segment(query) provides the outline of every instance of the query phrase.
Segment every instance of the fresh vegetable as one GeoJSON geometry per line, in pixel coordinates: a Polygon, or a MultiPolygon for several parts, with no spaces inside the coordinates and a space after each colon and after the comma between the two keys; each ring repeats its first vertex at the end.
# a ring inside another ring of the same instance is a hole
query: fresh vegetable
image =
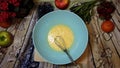
{"type": "Polygon", "coordinates": [[[112,21],[108,20],[105,21],[104,20],[101,26],[101,28],[104,32],[108,33],[113,31],[115,27],[115,26],[112,21]]]}
{"type": "Polygon", "coordinates": [[[89,23],[91,20],[92,13],[92,9],[96,6],[97,6],[97,9],[96,10],[99,15],[100,18],[107,20],[111,19],[112,16],[110,15],[115,11],[115,7],[113,3],[109,1],[103,0],[96,0],[92,1],[81,3],[81,5],[73,6],[70,8],[70,10],[80,16],[84,21],[89,23]]]}
{"type": "Polygon", "coordinates": [[[70,10],[78,15],[86,22],[90,22],[91,20],[91,15],[92,17],[91,11],[95,6],[98,1],[99,0],[95,0],[93,1],[92,1],[81,3],[81,5],[74,6],[70,8],[70,10]]]}
{"type": "Polygon", "coordinates": [[[10,32],[6,31],[0,31],[0,46],[3,47],[7,47],[11,45],[13,41],[13,36],[10,32]]]}
{"type": "Polygon", "coordinates": [[[100,18],[107,20],[111,19],[113,17],[111,15],[115,10],[114,4],[111,2],[106,1],[102,1],[97,7],[97,13],[98,13],[100,18]]]}

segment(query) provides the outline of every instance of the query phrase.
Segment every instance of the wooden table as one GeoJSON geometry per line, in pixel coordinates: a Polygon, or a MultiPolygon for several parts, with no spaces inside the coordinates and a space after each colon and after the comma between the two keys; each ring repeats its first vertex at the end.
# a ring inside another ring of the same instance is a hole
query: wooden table
{"type": "MultiPolygon", "coordinates": [[[[103,32],[100,27],[102,22],[103,21],[99,19],[96,12],[95,13],[90,23],[86,25],[88,29],[89,35],[89,39],[87,47],[85,51],[79,59],[77,60],[76,61],[80,67],[81,68],[119,68],[120,66],[120,1],[118,0],[113,0],[113,4],[114,3],[116,7],[116,11],[113,13],[111,21],[113,21],[115,25],[115,30],[112,32],[108,34],[103,32]]],[[[25,51],[28,46],[29,40],[31,37],[31,33],[34,26],[37,20],[37,8],[36,6],[31,10],[30,14],[23,19],[16,19],[14,24],[10,27],[8,29],[0,28],[0,32],[2,30],[6,30],[10,32],[14,35],[14,41],[12,45],[10,47],[6,48],[0,48],[0,68],[18,68],[19,62],[20,62],[19,60],[25,53],[25,51]]],[[[39,67],[40,68],[74,68],[75,66],[71,64],[65,65],[60,65],[60,66],[45,62],[40,62],[39,67]]]]}

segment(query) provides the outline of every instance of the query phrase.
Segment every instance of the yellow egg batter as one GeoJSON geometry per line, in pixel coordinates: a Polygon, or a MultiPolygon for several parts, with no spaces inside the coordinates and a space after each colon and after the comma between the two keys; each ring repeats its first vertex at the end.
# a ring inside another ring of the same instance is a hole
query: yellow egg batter
{"type": "Polygon", "coordinates": [[[61,49],[55,44],[54,39],[56,36],[61,36],[63,39],[65,43],[66,48],[69,49],[71,46],[73,42],[74,38],[74,36],[72,30],[68,27],[64,25],[57,25],[55,26],[49,31],[48,36],[48,40],[50,47],[57,51],[61,51],[61,49]]]}

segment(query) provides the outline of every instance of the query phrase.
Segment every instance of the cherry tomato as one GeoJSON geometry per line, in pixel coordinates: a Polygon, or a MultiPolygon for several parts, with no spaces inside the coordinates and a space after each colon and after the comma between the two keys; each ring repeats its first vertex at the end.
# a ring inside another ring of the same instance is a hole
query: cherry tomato
{"type": "Polygon", "coordinates": [[[105,21],[104,20],[101,26],[101,28],[104,32],[108,33],[113,31],[115,27],[115,26],[112,21],[108,20],[105,21]]]}

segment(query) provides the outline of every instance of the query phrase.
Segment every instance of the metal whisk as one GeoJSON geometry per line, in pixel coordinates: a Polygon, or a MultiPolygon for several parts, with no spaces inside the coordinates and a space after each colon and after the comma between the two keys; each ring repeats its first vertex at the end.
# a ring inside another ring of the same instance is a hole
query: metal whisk
{"type": "Polygon", "coordinates": [[[60,36],[56,36],[54,39],[55,44],[65,53],[66,53],[66,54],[73,64],[77,65],[75,61],[74,61],[72,57],[69,53],[65,45],[65,43],[64,39],[60,36]]]}

